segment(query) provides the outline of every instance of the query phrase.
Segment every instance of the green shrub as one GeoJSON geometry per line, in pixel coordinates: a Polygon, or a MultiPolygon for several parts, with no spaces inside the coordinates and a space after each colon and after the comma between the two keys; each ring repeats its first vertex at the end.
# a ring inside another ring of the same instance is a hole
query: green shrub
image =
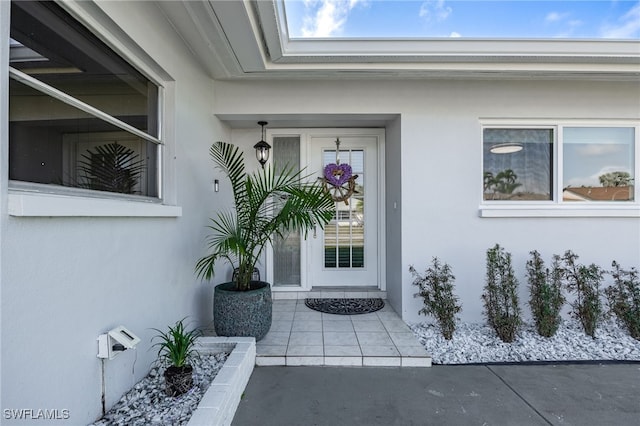
{"type": "Polygon", "coordinates": [[[518,294],[518,282],[515,277],[511,262],[511,254],[506,252],[497,244],[486,252],[487,270],[486,281],[482,298],[484,302],[485,315],[489,324],[496,332],[499,338],[505,342],[513,342],[522,323],[518,294]]]}
{"type": "Polygon", "coordinates": [[[586,334],[595,338],[595,331],[603,316],[603,308],[601,299],[602,291],[600,287],[603,277],[603,270],[598,266],[594,264],[587,266],[575,263],[579,257],[569,250],[567,250],[562,258],[563,264],[563,272],[566,288],[576,296],[574,302],[571,303],[573,316],[580,321],[586,334]]]}
{"type": "Polygon", "coordinates": [[[605,290],[607,298],[610,312],[615,315],[619,324],[627,329],[631,336],[635,339],[640,340],[640,282],[637,269],[623,270],[617,262],[613,261],[612,264],[613,270],[611,273],[614,279],[614,284],[605,290]]]}
{"type": "Polygon", "coordinates": [[[427,269],[422,277],[411,265],[409,269],[415,278],[412,284],[419,287],[419,292],[414,295],[416,297],[422,297],[424,302],[424,307],[418,312],[421,314],[430,315],[436,318],[438,325],[443,336],[447,340],[451,340],[456,327],[456,314],[461,311],[461,305],[457,303],[459,299],[453,294],[455,276],[452,275],[450,266],[446,263],[442,266],[437,257],[433,257],[432,266],[427,269]]]}
{"type": "Polygon", "coordinates": [[[186,331],[184,324],[184,318],[172,326],[168,326],[168,331],[164,332],[158,329],[154,329],[158,334],[152,340],[157,338],[160,341],[153,345],[158,347],[158,358],[167,362],[169,366],[182,367],[187,365],[190,359],[197,356],[197,352],[194,347],[196,340],[200,335],[200,331],[196,330],[186,331]]]}
{"type": "Polygon", "coordinates": [[[530,296],[529,304],[538,334],[544,337],[552,337],[556,333],[560,323],[561,318],[560,313],[565,301],[562,291],[562,271],[560,267],[560,257],[554,254],[551,272],[548,268],[545,269],[544,262],[537,251],[530,252],[531,258],[526,265],[530,296]]]}

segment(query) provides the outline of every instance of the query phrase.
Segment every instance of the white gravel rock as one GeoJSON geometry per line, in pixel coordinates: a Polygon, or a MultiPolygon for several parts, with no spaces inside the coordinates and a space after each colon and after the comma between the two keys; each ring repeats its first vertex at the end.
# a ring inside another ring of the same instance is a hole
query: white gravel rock
{"type": "Polygon", "coordinates": [[[555,336],[547,338],[538,335],[533,325],[525,324],[515,341],[511,343],[504,343],[497,336],[492,328],[485,324],[459,323],[451,341],[445,340],[435,325],[423,323],[414,324],[410,326],[430,355],[434,364],[458,364],[506,362],[551,361],[602,361],[607,360],[640,361],[640,341],[631,338],[626,331],[620,327],[612,320],[606,321],[597,328],[594,339],[586,335],[577,320],[563,320],[555,336]]]}
{"type": "Polygon", "coordinates": [[[154,366],[146,377],[139,382],[115,404],[109,412],[101,419],[89,426],[126,426],[165,425],[177,426],[186,425],[201,399],[227,358],[228,353],[219,353],[202,355],[191,362],[194,369],[193,374],[194,385],[192,389],[178,397],[171,397],[166,395],[163,375],[165,367],[161,366],[154,366]]]}

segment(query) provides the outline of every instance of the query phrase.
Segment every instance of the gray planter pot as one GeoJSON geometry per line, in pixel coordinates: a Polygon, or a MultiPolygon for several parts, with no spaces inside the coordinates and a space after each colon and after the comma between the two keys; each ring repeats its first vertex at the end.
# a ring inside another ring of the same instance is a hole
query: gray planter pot
{"type": "Polygon", "coordinates": [[[234,291],[235,283],[229,282],[217,285],[214,290],[214,304],[213,308],[214,320],[214,327],[217,335],[224,336],[256,337],[256,341],[261,340],[270,329],[272,321],[272,298],[270,284],[262,281],[252,281],[250,291],[234,291]]]}

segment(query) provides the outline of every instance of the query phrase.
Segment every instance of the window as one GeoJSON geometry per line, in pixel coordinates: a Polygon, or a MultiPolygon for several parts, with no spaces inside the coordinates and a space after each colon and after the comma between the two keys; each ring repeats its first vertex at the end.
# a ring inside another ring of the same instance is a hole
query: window
{"type": "MultiPolygon", "coordinates": [[[[301,283],[301,236],[300,232],[287,231],[281,236],[275,236],[273,243],[273,285],[277,287],[288,286],[294,286],[299,287],[301,283]]],[[[300,142],[301,138],[298,134],[294,136],[274,136],[272,140],[274,165],[277,174],[281,174],[285,168],[293,168],[292,172],[298,172],[300,169],[300,142]]]]}
{"type": "Polygon", "coordinates": [[[585,202],[598,201],[634,201],[634,128],[608,127],[599,128],[587,127],[565,127],[563,133],[563,201],[581,201],[585,202]]]}
{"type": "Polygon", "coordinates": [[[336,213],[335,218],[327,224],[324,230],[324,267],[333,269],[354,268],[364,268],[365,230],[364,210],[365,194],[365,188],[363,184],[365,180],[365,151],[361,149],[341,149],[338,154],[335,150],[328,149],[323,151],[323,168],[330,164],[340,164],[340,159],[351,167],[353,175],[358,177],[354,193],[347,201],[335,201],[336,213]]]}
{"type": "Polygon", "coordinates": [[[553,196],[552,178],[553,174],[553,149],[554,133],[553,129],[530,129],[484,129],[484,173],[483,178],[484,200],[551,200],[553,196]]]}
{"type": "MultiPolygon", "coordinates": [[[[9,110],[9,178],[13,184],[28,182],[31,188],[41,189],[45,192],[70,192],[64,187],[81,188],[95,194],[122,194],[160,198],[159,167],[161,143],[159,136],[159,87],[138,71],[61,8],[53,2],[11,2],[9,110]]],[[[83,191],[75,191],[79,194],[91,194],[83,191]]]]}
{"type": "Polygon", "coordinates": [[[488,126],[483,129],[483,199],[487,205],[491,203],[547,201],[556,204],[635,202],[635,160],[636,128],[629,126],[577,126],[556,124],[544,127],[508,127],[488,126]]]}

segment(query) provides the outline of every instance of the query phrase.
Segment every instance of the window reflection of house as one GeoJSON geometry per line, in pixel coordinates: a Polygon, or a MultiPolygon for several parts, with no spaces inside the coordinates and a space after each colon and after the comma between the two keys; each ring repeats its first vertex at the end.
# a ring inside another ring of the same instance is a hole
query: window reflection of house
{"type": "Polygon", "coordinates": [[[563,201],[633,201],[634,186],[615,186],[613,187],[569,187],[564,189],[563,194],[563,201]]]}

